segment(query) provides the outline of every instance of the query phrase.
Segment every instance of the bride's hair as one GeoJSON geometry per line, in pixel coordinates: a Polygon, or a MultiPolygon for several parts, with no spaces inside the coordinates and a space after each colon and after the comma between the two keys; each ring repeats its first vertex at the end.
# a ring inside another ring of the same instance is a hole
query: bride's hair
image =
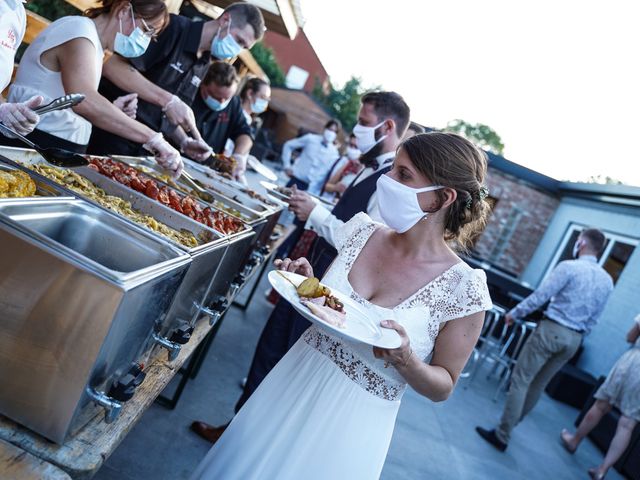
{"type": "MultiPolygon", "coordinates": [[[[442,185],[456,190],[457,198],[447,209],[444,216],[445,240],[453,242],[464,249],[469,248],[484,229],[490,209],[486,199],[488,192],[483,184],[487,170],[487,155],[467,139],[452,133],[432,132],[416,135],[406,140],[401,146],[406,152],[412,162],[419,171],[436,185],[442,185]]],[[[440,201],[432,211],[439,211],[446,199],[443,190],[434,191],[440,201]]]]}

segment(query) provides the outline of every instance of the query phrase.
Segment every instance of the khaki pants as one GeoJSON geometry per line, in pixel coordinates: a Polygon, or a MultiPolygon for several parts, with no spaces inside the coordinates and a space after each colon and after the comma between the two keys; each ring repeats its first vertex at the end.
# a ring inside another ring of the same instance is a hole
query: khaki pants
{"type": "Polygon", "coordinates": [[[504,410],[496,434],[501,441],[508,443],[513,429],[531,410],[536,404],[545,388],[552,378],[577,351],[581,342],[582,334],[548,320],[542,320],[528,339],[522,349],[513,372],[504,410]]]}

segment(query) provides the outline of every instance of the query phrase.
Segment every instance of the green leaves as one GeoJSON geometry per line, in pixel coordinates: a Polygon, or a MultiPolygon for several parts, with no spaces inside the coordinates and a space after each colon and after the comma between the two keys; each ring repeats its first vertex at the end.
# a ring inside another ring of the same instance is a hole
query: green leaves
{"type": "Polygon", "coordinates": [[[271,85],[276,86],[285,86],[285,75],[283,70],[276,60],[273,49],[266,46],[262,42],[258,42],[250,49],[251,53],[264,72],[269,78],[271,85]]]}
{"type": "Polygon", "coordinates": [[[504,149],[504,145],[499,135],[493,129],[486,125],[478,123],[472,124],[460,119],[456,119],[449,122],[447,126],[444,130],[462,135],[473,142],[480,147],[497,154],[501,155],[504,149]]]}

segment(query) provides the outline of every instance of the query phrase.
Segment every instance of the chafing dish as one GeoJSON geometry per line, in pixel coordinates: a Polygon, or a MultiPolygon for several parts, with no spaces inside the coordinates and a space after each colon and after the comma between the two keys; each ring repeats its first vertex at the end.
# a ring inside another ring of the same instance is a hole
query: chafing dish
{"type": "MultiPolygon", "coordinates": [[[[54,185],[42,181],[41,177],[35,177],[28,172],[25,172],[33,179],[36,186],[36,196],[41,197],[64,197],[73,198],[74,195],[69,194],[69,192],[54,185]]],[[[17,167],[12,162],[6,162],[1,155],[0,158],[0,171],[7,172],[11,172],[15,170],[18,170],[25,171],[17,167]]],[[[5,199],[0,198],[0,201],[4,201],[5,199]]]]}
{"type": "Polygon", "coordinates": [[[129,399],[144,376],[139,362],[157,319],[166,314],[191,260],[188,254],[145,230],[83,200],[33,198],[0,201],[0,301],[3,320],[0,325],[0,412],[52,440],[61,444],[70,430],[76,427],[86,406],[94,402],[107,408],[107,421],[113,421],[124,401],[129,399]]]}
{"type": "MultiPolygon", "coordinates": [[[[231,269],[222,263],[234,265],[238,260],[231,258],[225,260],[230,241],[228,237],[145,196],[87,167],[83,167],[74,170],[108,193],[129,201],[134,209],[150,216],[176,230],[187,230],[193,233],[197,238],[206,239],[201,245],[191,248],[161,237],[192,257],[192,261],[170,309],[164,317],[158,317],[155,329],[157,334],[155,338],[156,343],[168,350],[170,360],[179,354],[180,346],[188,341],[196,321],[203,315],[209,315],[211,320],[216,320],[219,316],[221,297],[226,295],[235,274],[226,282],[219,280],[212,286],[218,269],[223,266],[222,271],[231,269]]],[[[34,151],[14,149],[7,153],[24,165],[43,163],[43,159],[34,151]]],[[[49,180],[8,159],[6,163],[27,171],[45,185],[58,185],[49,180]]],[[[90,203],[95,202],[63,187],[56,188],[80,196],[90,203]]],[[[239,241],[252,234],[247,230],[238,236],[239,241]]],[[[131,223],[127,218],[120,217],[131,223]]]]}

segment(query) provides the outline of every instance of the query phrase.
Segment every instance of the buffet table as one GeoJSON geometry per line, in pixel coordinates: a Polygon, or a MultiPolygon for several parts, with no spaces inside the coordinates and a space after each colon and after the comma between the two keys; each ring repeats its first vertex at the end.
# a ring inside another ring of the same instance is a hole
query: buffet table
{"type": "MultiPolygon", "coordinates": [[[[199,321],[190,342],[183,346],[177,358],[171,362],[167,361],[166,352],[161,352],[145,370],[147,374],[145,381],[141,384],[132,400],[124,404],[121,413],[113,423],[108,424],[103,421],[104,410],[97,407],[93,410],[94,418],[62,445],[57,445],[8,419],[0,416],[0,439],[10,443],[0,443],[0,464],[17,448],[29,454],[45,464],[51,464],[65,471],[74,479],[88,479],[94,475],[148,408],[207,335],[212,328],[207,321],[199,321]]],[[[38,477],[39,478],[69,478],[64,476],[38,477]]],[[[16,479],[31,478],[16,476],[16,479]]],[[[3,479],[8,477],[0,475],[3,479]]]]}
{"type": "Polygon", "coordinates": [[[181,385],[194,376],[228,309],[240,291],[261,274],[279,245],[291,231],[276,225],[283,205],[221,178],[202,166],[190,165],[190,172],[207,190],[208,197],[204,202],[182,186],[164,179],[147,158],[90,158],[93,168],[82,167],[71,171],[50,169],[34,151],[1,147],[0,169],[5,183],[32,179],[25,195],[10,195],[0,201],[0,233],[6,248],[0,259],[0,301],[6,318],[0,329],[0,379],[4,384],[0,397],[0,479],[90,479],[178,372],[183,374],[181,385]]]}

